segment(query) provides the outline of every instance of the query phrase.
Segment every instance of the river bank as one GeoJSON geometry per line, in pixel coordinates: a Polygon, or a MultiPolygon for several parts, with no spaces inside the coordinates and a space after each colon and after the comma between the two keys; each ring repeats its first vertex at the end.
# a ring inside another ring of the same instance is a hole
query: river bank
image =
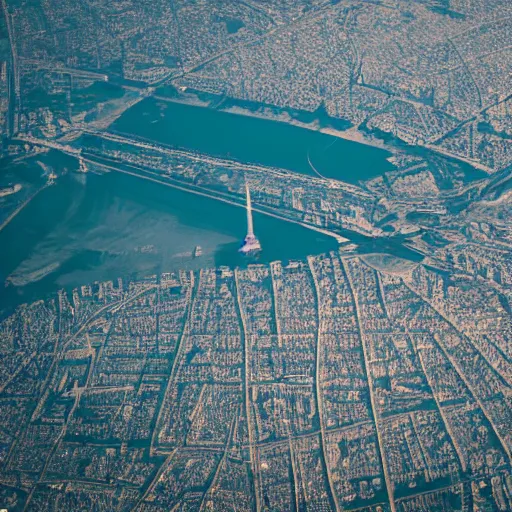
{"type": "Polygon", "coordinates": [[[175,90],[175,94],[166,95],[157,93],[153,96],[159,100],[200,107],[211,108],[224,112],[279,122],[333,136],[342,139],[373,147],[379,148],[393,153],[397,148],[387,144],[382,140],[360,130],[350,122],[346,120],[329,117],[324,110],[312,112],[303,112],[281,107],[219,96],[209,93],[188,89],[184,91],[175,90]]]}
{"type": "MultiPolygon", "coordinates": [[[[295,119],[296,123],[281,122],[258,115],[247,115],[181,102],[163,100],[153,97],[144,100],[128,111],[110,127],[111,131],[129,136],[141,137],[174,148],[271,168],[277,168],[311,176],[320,175],[325,178],[355,185],[393,170],[395,166],[388,160],[394,155],[383,149],[335,136],[326,132],[340,127],[321,125],[322,131],[311,127],[315,117],[295,119]]],[[[355,139],[354,132],[350,132],[355,139]]]]}
{"type": "MultiPolygon", "coordinates": [[[[90,164],[91,172],[86,174],[70,173],[58,178],[54,185],[43,190],[0,232],[0,282],[7,284],[0,294],[0,310],[11,309],[22,303],[44,298],[62,288],[69,289],[99,281],[114,280],[118,278],[139,278],[163,272],[228,266],[232,268],[245,266],[256,261],[267,263],[271,261],[305,259],[309,253],[336,250],[339,245],[336,237],[269,215],[254,211],[254,226],[263,248],[258,260],[248,259],[239,254],[238,249],[247,229],[244,210],[239,206],[158,183],[153,180],[125,172],[96,173],[100,167],[90,164]],[[195,246],[202,246],[202,256],[194,257],[195,246]]],[[[53,166],[60,167],[57,160],[53,166]]]]}
{"type": "Polygon", "coordinates": [[[379,130],[370,130],[365,125],[355,126],[348,120],[330,117],[323,107],[313,112],[298,111],[290,108],[285,108],[249,101],[236,99],[192,89],[179,90],[168,86],[164,89],[157,89],[154,97],[160,100],[199,107],[213,108],[219,111],[266,120],[270,120],[332,136],[337,138],[380,149],[389,153],[389,157],[401,152],[408,152],[429,158],[429,152],[460,165],[468,166],[487,175],[492,174],[494,170],[476,161],[452,153],[438,146],[431,144],[412,146],[390,133],[379,130]],[[160,93],[167,90],[167,94],[160,93]]]}

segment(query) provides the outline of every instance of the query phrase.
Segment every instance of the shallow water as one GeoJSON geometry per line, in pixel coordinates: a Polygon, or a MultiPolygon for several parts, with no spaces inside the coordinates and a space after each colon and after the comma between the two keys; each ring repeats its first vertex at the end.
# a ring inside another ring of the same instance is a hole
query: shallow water
{"type": "MultiPolygon", "coordinates": [[[[244,209],[133,177],[114,172],[101,175],[68,173],[38,195],[0,234],[0,246],[4,248],[0,256],[0,280],[9,284],[0,292],[0,309],[12,307],[20,303],[39,299],[63,287],[70,288],[96,281],[103,281],[120,277],[142,277],[164,271],[180,269],[196,269],[223,265],[242,266],[254,261],[240,255],[237,250],[246,232],[246,219],[244,209]],[[194,259],[193,252],[196,245],[202,246],[203,255],[194,259]]],[[[264,249],[258,258],[261,262],[304,258],[310,253],[331,250],[337,247],[336,239],[285,221],[256,213],[254,217],[255,229],[264,249]]]]}

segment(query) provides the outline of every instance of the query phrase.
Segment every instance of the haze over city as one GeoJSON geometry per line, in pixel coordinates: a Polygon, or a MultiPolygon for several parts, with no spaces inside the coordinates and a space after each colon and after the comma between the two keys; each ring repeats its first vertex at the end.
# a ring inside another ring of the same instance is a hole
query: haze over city
{"type": "Polygon", "coordinates": [[[232,512],[509,512],[512,505],[512,4],[507,0],[314,0],[1,0],[0,50],[0,511],[17,512],[232,512]]]}

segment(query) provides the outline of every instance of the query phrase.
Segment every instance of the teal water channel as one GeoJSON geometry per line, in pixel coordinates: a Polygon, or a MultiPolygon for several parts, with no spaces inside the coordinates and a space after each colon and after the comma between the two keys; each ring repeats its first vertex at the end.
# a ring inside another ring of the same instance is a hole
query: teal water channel
{"type": "Polygon", "coordinates": [[[387,160],[392,154],[382,149],[339,138],[332,135],[282,122],[246,115],[237,114],[193,105],[147,98],[124,113],[112,126],[111,131],[163,143],[173,147],[265,166],[276,167],[314,176],[319,172],[323,177],[354,183],[375,177],[393,169],[393,165],[387,160]]]}
{"type": "Polygon", "coordinates": [[[231,267],[247,265],[252,262],[269,262],[275,260],[303,259],[309,254],[336,249],[337,243],[334,238],[270,216],[254,213],[255,229],[263,248],[257,260],[245,258],[237,252],[246,230],[246,213],[242,208],[116,172],[100,175],[92,173],[82,174],[70,172],[42,191],[0,233],[0,309],[10,309],[21,303],[40,299],[61,289],[120,277],[139,278],[161,272],[182,269],[196,269],[226,265],[231,267]],[[199,245],[203,255],[194,258],[194,248],[199,245]]]}

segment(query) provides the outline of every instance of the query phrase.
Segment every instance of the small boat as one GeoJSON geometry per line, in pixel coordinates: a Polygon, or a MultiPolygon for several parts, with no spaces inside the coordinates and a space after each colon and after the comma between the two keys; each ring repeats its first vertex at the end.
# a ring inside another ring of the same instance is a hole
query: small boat
{"type": "Polygon", "coordinates": [[[194,250],[193,255],[195,258],[201,256],[203,253],[201,246],[197,245],[194,250]]]}

